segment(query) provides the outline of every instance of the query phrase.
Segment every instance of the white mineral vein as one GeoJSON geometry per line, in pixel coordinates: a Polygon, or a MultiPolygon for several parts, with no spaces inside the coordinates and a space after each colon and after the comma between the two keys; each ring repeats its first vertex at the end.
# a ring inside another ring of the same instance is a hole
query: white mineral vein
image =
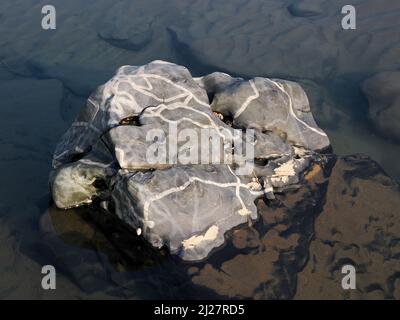
{"type": "Polygon", "coordinates": [[[327,135],[323,132],[317,129],[312,127],[300,119],[298,118],[293,109],[293,104],[292,99],[289,93],[285,90],[283,86],[278,83],[277,82],[270,79],[266,79],[272,83],[287,96],[289,102],[289,106],[290,114],[299,122],[312,131],[320,135],[326,136],[327,135]]]}
{"type": "Polygon", "coordinates": [[[259,92],[253,80],[250,80],[249,82],[254,92],[254,95],[248,96],[246,100],[242,105],[239,110],[235,113],[234,117],[235,119],[239,117],[247,108],[250,104],[250,103],[256,99],[260,96],[259,92]]]}
{"type": "Polygon", "coordinates": [[[149,209],[152,202],[159,200],[173,193],[178,192],[184,190],[192,183],[196,181],[201,183],[208,184],[223,188],[227,188],[236,187],[236,195],[242,207],[242,211],[238,213],[242,215],[247,215],[249,211],[246,207],[240,195],[240,188],[244,188],[249,190],[249,192],[255,195],[262,195],[264,192],[256,191],[252,191],[248,185],[241,183],[239,178],[235,175],[229,165],[228,166],[229,169],[236,179],[236,182],[220,183],[211,180],[207,180],[196,177],[190,177],[188,181],[186,181],[183,185],[176,187],[171,188],[164,191],[146,200],[144,204],[143,215],[145,221],[149,221],[149,209]]]}

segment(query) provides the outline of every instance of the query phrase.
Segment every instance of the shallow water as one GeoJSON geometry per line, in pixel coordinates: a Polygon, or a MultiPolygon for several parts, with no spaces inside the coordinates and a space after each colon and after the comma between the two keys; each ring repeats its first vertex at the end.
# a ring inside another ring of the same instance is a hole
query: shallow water
{"type": "MultiPolygon", "coordinates": [[[[400,2],[391,0],[364,0],[352,1],[357,10],[357,30],[341,29],[341,8],[348,1],[240,0],[196,0],[184,1],[140,0],[52,1],[57,11],[57,30],[46,31],[41,28],[41,8],[48,1],[4,0],[0,4],[0,165],[2,176],[0,193],[0,298],[113,298],[213,297],[212,293],[187,284],[180,262],[172,258],[146,257],[141,260],[120,254],[113,257],[116,248],[109,248],[102,252],[90,242],[73,233],[67,240],[51,236],[49,216],[58,214],[51,206],[47,182],[53,150],[60,137],[66,130],[92,90],[112,76],[116,68],[124,64],[139,65],[155,59],[163,59],[187,66],[195,76],[218,70],[245,77],[264,76],[293,79],[301,83],[309,96],[317,123],[329,134],[335,152],[340,155],[364,153],[372,157],[395,179],[400,180],[400,166],[397,160],[400,150],[399,142],[381,136],[368,118],[368,102],[360,89],[360,83],[377,72],[400,70],[400,18],[400,2]],[[59,271],[56,291],[44,291],[41,287],[41,267],[46,264],[55,265],[59,271]],[[149,265],[142,265],[148,259],[149,265]]],[[[98,232],[91,222],[79,224],[86,226],[84,234],[98,232]]],[[[113,243],[110,239],[104,240],[100,231],[98,242],[113,243]]],[[[77,212],[69,212],[70,216],[81,217],[77,212]]]]}

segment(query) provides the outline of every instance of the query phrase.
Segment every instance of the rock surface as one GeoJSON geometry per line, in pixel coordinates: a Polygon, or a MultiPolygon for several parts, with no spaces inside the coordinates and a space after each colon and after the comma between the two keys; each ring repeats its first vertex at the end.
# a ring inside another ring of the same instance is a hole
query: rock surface
{"type": "Polygon", "coordinates": [[[257,219],[255,199],[265,196],[274,199],[274,193],[296,188],[309,168],[321,159],[318,152],[330,146],[328,136],[317,127],[310,110],[306,94],[298,84],[289,81],[260,78],[245,80],[217,72],[194,80],[187,68],[163,61],[155,61],[141,67],[125,66],[120,68],[114,77],[91,96],[68,132],[64,135],[55,151],[51,179],[52,194],[57,207],[70,208],[92,203],[94,199],[100,199],[103,206],[113,211],[155,247],[160,248],[165,245],[174,253],[186,260],[199,260],[204,258],[215,248],[223,245],[225,233],[238,225],[257,219]],[[202,134],[206,131],[209,135],[204,140],[202,134]],[[152,136],[157,129],[157,140],[152,136]],[[194,140],[185,139],[194,134],[194,140]]]}

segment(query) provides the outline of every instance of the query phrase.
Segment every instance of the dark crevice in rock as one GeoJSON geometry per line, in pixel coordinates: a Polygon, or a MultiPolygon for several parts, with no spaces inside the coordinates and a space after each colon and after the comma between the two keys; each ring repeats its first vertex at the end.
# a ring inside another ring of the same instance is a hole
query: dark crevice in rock
{"type": "Polygon", "coordinates": [[[70,158],[66,163],[71,163],[76,162],[82,159],[91,152],[92,148],[91,145],[88,149],[81,153],[77,153],[73,154],[70,158]]]}
{"type": "Polygon", "coordinates": [[[269,159],[263,158],[255,158],[254,161],[255,164],[260,166],[264,166],[263,167],[267,165],[268,165],[269,159]]]}
{"type": "Polygon", "coordinates": [[[141,126],[140,120],[140,116],[139,115],[135,115],[133,116],[129,116],[123,119],[119,122],[119,126],[141,126]]]}
{"type": "Polygon", "coordinates": [[[112,129],[113,129],[119,126],[130,126],[128,125],[135,126],[140,126],[142,125],[140,121],[141,116],[145,113],[145,111],[149,109],[150,108],[156,108],[160,106],[158,105],[154,106],[152,105],[144,108],[143,109],[140,113],[136,115],[132,115],[121,119],[118,125],[113,127],[112,129]]]}
{"type": "Polygon", "coordinates": [[[93,183],[93,186],[97,189],[102,190],[106,190],[108,188],[108,184],[107,183],[104,179],[100,178],[96,179],[93,183]]]}

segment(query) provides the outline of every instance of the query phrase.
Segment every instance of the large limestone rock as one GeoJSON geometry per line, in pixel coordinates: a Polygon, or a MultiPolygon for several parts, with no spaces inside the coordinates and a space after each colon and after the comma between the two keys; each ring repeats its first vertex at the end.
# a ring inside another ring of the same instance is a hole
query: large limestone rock
{"type": "Polygon", "coordinates": [[[225,233],[236,226],[257,218],[255,200],[261,197],[274,198],[274,192],[281,192],[298,187],[311,165],[320,160],[319,151],[329,148],[329,140],[325,133],[317,127],[310,110],[307,96],[298,84],[283,80],[260,78],[246,80],[221,73],[215,73],[199,78],[193,78],[187,68],[163,61],[154,61],[141,67],[129,66],[121,67],[113,78],[93,93],[73,124],[58,144],[53,159],[53,170],[50,180],[53,198],[58,208],[70,208],[90,204],[97,199],[103,208],[113,212],[156,248],[167,246],[171,252],[187,260],[199,260],[204,258],[215,248],[223,245],[225,233]]]}

